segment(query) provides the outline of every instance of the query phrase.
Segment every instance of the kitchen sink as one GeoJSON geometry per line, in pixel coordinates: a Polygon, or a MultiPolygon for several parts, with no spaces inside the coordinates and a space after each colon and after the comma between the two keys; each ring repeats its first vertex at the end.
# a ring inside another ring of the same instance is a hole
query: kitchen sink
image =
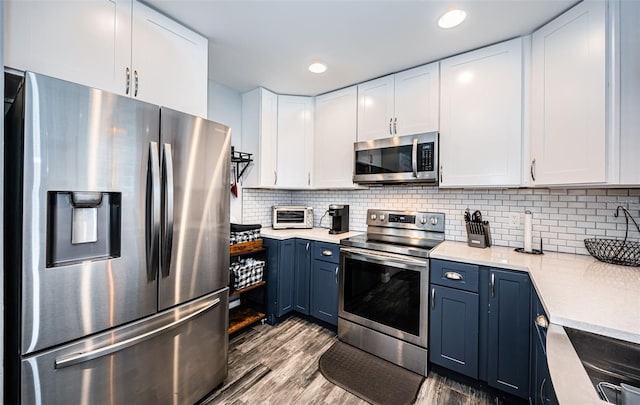
{"type": "Polygon", "coordinates": [[[601,398],[609,402],[624,405],[640,405],[640,365],[640,345],[575,329],[564,327],[566,332],[591,381],[601,398]]]}

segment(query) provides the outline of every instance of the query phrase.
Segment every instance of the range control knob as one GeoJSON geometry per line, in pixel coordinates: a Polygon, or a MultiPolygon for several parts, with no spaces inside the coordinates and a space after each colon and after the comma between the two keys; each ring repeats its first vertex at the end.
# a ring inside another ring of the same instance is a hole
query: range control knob
{"type": "Polygon", "coordinates": [[[431,225],[433,225],[434,226],[438,224],[438,221],[437,217],[431,217],[430,221],[431,225]]]}
{"type": "Polygon", "coordinates": [[[427,220],[425,216],[424,216],[420,218],[420,223],[424,225],[425,223],[426,225],[427,220]]]}
{"type": "Polygon", "coordinates": [[[371,214],[370,217],[371,220],[375,220],[377,219],[377,215],[375,214],[371,214]]]}
{"type": "Polygon", "coordinates": [[[385,216],[384,214],[380,214],[379,219],[380,221],[384,221],[385,217],[385,216]]]}

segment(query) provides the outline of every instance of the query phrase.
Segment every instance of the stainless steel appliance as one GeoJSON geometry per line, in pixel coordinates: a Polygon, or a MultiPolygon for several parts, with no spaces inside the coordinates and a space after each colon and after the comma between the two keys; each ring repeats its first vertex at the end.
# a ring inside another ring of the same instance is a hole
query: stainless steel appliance
{"type": "Polygon", "coordinates": [[[6,295],[5,400],[17,404],[74,404],[195,403],[213,389],[227,376],[228,323],[229,213],[228,183],[230,164],[230,128],[206,120],[106,92],[27,72],[18,96],[8,112],[5,138],[6,198],[5,223],[7,227],[5,274],[6,295]]]}
{"type": "Polygon", "coordinates": [[[332,220],[330,229],[328,234],[336,234],[345,233],[349,231],[349,205],[336,204],[329,205],[328,213],[332,220]]]}
{"type": "Polygon", "coordinates": [[[444,240],[444,227],[445,217],[443,213],[375,210],[370,209],[367,213],[367,233],[341,240],[340,266],[338,337],[343,341],[422,375],[427,375],[428,345],[429,250],[444,240]]]}
{"type": "Polygon", "coordinates": [[[313,228],[314,219],[313,216],[313,208],[305,206],[272,206],[272,229],[309,229],[313,228]]]}
{"type": "Polygon", "coordinates": [[[355,163],[353,182],[358,183],[396,183],[415,182],[438,183],[438,132],[427,133],[358,142],[354,143],[355,163]]]}

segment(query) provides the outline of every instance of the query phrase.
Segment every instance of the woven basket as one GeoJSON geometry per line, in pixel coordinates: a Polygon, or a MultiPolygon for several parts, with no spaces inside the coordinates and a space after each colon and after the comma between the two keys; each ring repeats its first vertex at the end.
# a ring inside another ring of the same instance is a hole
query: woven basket
{"type": "Polygon", "coordinates": [[[626,240],[628,239],[629,218],[631,219],[640,233],[640,229],[636,221],[624,207],[618,206],[614,214],[615,218],[619,216],[619,210],[622,209],[625,215],[626,225],[625,238],[623,240],[600,238],[589,238],[584,240],[585,246],[589,253],[597,259],[603,262],[628,266],[640,266],[640,242],[626,240]]]}

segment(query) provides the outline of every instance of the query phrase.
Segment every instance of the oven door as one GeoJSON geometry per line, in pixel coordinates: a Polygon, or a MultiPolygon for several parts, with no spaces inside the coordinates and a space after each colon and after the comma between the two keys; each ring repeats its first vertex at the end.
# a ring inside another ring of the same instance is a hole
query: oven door
{"type": "Polygon", "coordinates": [[[370,250],[342,247],[341,252],[341,271],[339,287],[339,317],[427,349],[428,339],[428,295],[429,271],[428,260],[370,250]]]}

